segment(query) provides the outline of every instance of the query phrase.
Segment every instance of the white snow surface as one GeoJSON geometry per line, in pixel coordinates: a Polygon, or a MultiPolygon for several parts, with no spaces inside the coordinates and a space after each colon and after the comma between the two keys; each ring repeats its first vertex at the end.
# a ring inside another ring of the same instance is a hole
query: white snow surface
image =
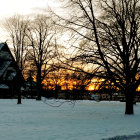
{"type": "Polygon", "coordinates": [[[42,101],[38,101],[29,99],[23,99],[21,105],[15,103],[18,101],[14,99],[4,99],[6,100],[0,99],[0,140],[100,140],[104,139],[115,140],[125,140],[129,139],[134,140],[140,140],[137,136],[140,136],[140,103],[137,103],[134,107],[135,115],[125,115],[124,113],[125,107],[125,103],[122,102],[106,101],[97,102],[93,101],[77,101],[74,103],[66,102],[63,100],[46,100],[46,104],[42,101]],[[60,107],[52,107],[54,106],[58,106],[63,103],[60,107]]]}

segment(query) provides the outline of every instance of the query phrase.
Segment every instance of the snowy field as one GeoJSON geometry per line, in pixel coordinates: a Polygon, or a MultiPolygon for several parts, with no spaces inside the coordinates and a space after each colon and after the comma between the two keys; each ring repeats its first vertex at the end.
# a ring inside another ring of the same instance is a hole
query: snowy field
{"type": "Polygon", "coordinates": [[[87,101],[76,101],[76,103],[70,103],[66,102],[59,107],[53,107],[49,105],[60,106],[58,105],[64,101],[62,100],[57,100],[57,102],[53,100],[47,100],[47,105],[43,101],[39,101],[27,99],[22,100],[22,105],[17,105],[15,100],[4,100],[0,99],[0,140],[99,140],[111,138],[116,136],[120,136],[122,137],[117,137],[113,139],[108,140],[127,140],[129,134],[129,139],[134,140],[140,140],[140,138],[138,138],[134,135],[140,135],[140,105],[139,103],[134,107],[135,111],[135,115],[129,115],[131,116],[124,115],[124,109],[125,105],[121,102],[109,102],[101,101],[103,102],[87,101]]]}

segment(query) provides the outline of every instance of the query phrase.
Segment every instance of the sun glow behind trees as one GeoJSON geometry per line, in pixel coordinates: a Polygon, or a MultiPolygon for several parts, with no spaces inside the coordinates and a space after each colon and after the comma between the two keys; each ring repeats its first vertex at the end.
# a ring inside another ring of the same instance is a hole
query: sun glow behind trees
{"type": "Polygon", "coordinates": [[[61,90],[82,90],[95,91],[99,89],[99,87],[104,80],[95,78],[90,81],[89,79],[85,80],[85,82],[83,82],[83,81],[79,79],[75,79],[70,73],[74,73],[73,72],[69,72],[61,70],[60,72],[55,72],[51,73],[42,81],[43,89],[48,90],[54,90],[58,87],[60,87],[61,90]],[[83,89],[81,88],[84,87],[83,89]]]}
{"type": "MultiPolygon", "coordinates": [[[[80,80],[73,79],[70,75],[69,78],[65,79],[65,77],[67,74],[67,72],[63,71],[64,72],[60,71],[62,72],[55,73],[55,75],[50,73],[48,76],[48,77],[45,78],[42,83],[43,85],[43,89],[51,90],[55,90],[57,88],[55,87],[60,87],[61,90],[80,90],[80,88],[82,85],[82,81],[80,80]]],[[[103,88],[109,89],[113,88],[111,89],[115,88],[114,85],[110,86],[106,84],[107,85],[101,86],[101,83],[102,85],[105,80],[106,79],[104,79],[93,78],[89,83],[89,84],[83,86],[85,87],[84,90],[91,91],[97,91],[103,88]]],[[[140,91],[140,85],[137,89],[137,91],[140,91]]],[[[118,90],[120,89],[116,88],[117,91],[120,91],[118,90]]],[[[84,82],[87,83],[88,83],[88,82],[84,82]]]]}

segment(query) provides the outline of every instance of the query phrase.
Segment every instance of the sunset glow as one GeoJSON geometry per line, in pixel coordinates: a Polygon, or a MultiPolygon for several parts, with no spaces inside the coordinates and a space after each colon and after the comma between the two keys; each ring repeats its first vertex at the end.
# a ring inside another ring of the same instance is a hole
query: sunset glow
{"type": "Polygon", "coordinates": [[[90,91],[95,90],[95,89],[94,85],[92,85],[88,87],[89,92],[90,91]]]}

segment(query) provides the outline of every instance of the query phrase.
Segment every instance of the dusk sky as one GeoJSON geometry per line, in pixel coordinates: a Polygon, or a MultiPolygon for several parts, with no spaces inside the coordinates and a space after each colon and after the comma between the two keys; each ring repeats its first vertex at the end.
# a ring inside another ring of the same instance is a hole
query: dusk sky
{"type": "MultiPolygon", "coordinates": [[[[60,10],[61,9],[57,7],[60,7],[60,2],[59,4],[58,0],[5,0],[1,2],[0,15],[0,42],[5,42],[7,40],[6,33],[4,30],[3,26],[1,25],[3,25],[3,21],[7,18],[12,16],[16,14],[25,15],[30,15],[44,12],[44,11],[40,9],[47,9],[48,7],[52,7],[50,8],[56,11],[56,9],[58,14],[60,10]]],[[[62,11],[61,12],[62,14],[62,11]]]]}
{"type": "Polygon", "coordinates": [[[55,1],[54,3],[54,0],[5,0],[1,2],[0,15],[0,19],[10,16],[14,14],[30,14],[35,12],[35,9],[42,8],[47,8],[48,6],[55,7],[59,4],[55,1]]]}

